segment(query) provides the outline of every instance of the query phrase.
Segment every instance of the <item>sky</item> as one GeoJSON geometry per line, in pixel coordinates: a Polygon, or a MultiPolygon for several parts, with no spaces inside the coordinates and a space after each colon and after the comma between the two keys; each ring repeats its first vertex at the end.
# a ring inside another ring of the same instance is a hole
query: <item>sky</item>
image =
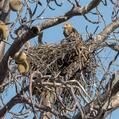
{"type": "MultiPolygon", "coordinates": [[[[48,43],[52,44],[54,43],[58,43],[64,38],[63,33],[63,24],[65,23],[61,23],[61,24],[55,26],[48,29],[44,31],[43,32],[43,41],[44,43],[48,43]]],[[[92,24],[85,20],[83,16],[77,16],[67,21],[70,23],[80,32],[85,40],[87,39],[86,31],[85,29],[88,24],[88,30],[91,34],[93,32],[98,25],[96,24],[92,24]]],[[[45,13],[41,17],[52,18],[56,16],[63,15],[67,12],[66,11],[70,10],[71,6],[72,5],[67,4],[65,0],[58,0],[59,2],[62,1],[64,2],[64,5],[61,7],[57,7],[53,2],[52,5],[54,9],[55,7],[55,10],[53,11],[49,9],[47,9],[45,13]]],[[[100,12],[103,14],[105,21],[106,25],[110,23],[111,21],[111,17],[110,17],[112,13],[111,14],[112,9],[112,6],[110,2],[108,0],[108,4],[105,8],[101,3],[99,7],[100,12]]],[[[112,59],[115,53],[116,52],[113,52],[108,48],[104,50],[103,51],[100,55],[101,58],[102,56],[102,61],[105,65],[105,69],[106,67],[106,65],[110,60],[111,57],[112,59]],[[104,55],[105,53],[106,55],[106,56],[104,55]]],[[[112,116],[107,118],[111,119],[119,119],[118,114],[119,116],[119,109],[118,109],[112,113],[111,115],[112,116]]],[[[6,100],[5,98],[6,103],[10,97],[14,96],[15,91],[14,90],[12,86],[11,89],[13,91],[6,92],[9,94],[5,94],[9,96],[5,96],[6,100]]],[[[16,17],[17,14],[15,12],[11,12],[10,19],[10,21],[13,21],[16,17]]],[[[100,26],[96,34],[95,35],[102,31],[104,27],[104,22],[103,22],[99,24],[101,25],[100,26]]],[[[80,0],[81,2],[81,6],[82,6],[90,2],[92,0],[80,0]]],[[[31,40],[31,44],[36,44],[37,42],[37,37],[31,40]]],[[[42,20],[37,21],[32,25],[40,24],[44,21],[42,20]]],[[[92,19],[96,19],[96,17],[91,15],[92,14],[88,14],[87,16],[92,19]]],[[[113,67],[112,69],[113,71],[119,69],[118,67],[113,67]]],[[[99,73],[98,76],[101,77],[102,73],[101,71],[97,72],[99,73]]],[[[16,107],[12,109],[17,111],[18,109],[17,105],[16,107]]],[[[39,14],[41,9],[42,12],[42,8],[40,8],[38,12],[37,10],[37,14],[39,14]]],[[[11,43],[14,41],[11,39],[7,42],[11,43]]],[[[9,119],[9,115],[8,116],[7,114],[6,119],[9,119]]],[[[6,49],[10,48],[8,44],[6,49]]],[[[45,2],[45,0],[42,0],[42,2],[45,2]]],[[[34,5],[31,7],[34,8],[34,5]]],[[[32,117],[31,118],[27,118],[27,119],[31,119],[32,117]]],[[[17,26],[19,25],[18,23],[17,26]]],[[[93,11],[94,13],[94,10],[93,11]]]]}

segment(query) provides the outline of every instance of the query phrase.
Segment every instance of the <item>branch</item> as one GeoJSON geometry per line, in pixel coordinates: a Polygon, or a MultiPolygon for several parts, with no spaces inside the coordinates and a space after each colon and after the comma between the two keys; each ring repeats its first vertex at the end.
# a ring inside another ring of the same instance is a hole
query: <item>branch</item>
{"type": "Polygon", "coordinates": [[[0,11],[2,8],[5,0],[0,0],[0,11]]]}
{"type": "Polygon", "coordinates": [[[29,88],[29,86],[26,86],[25,88],[20,91],[17,95],[12,98],[11,99],[1,110],[0,108],[0,117],[1,119],[4,115],[5,116],[6,113],[14,106],[19,103],[22,103],[22,98],[21,100],[20,96],[23,92],[24,90],[24,92],[28,90],[29,88]]]}
{"type": "Polygon", "coordinates": [[[108,47],[109,47],[113,50],[119,52],[119,45],[118,45],[114,43],[110,44],[106,43],[108,47]]]}
{"type": "Polygon", "coordinates": [[[0,84],[2,84],[5,78],[7,72],[8,66],[7,68],[7,63],[9,56],[13,57],[16,52],[20,50],[19,49],[23,46],[24,43],[34,37],[38,34],[43,30],[48,29],[46,28],[52,27],[63,22],[64,22],[69,19],[73,17],[74,16],[79,15],[83,15],[87,13],[98,5],[101,1],[102,0],[92,0],[92,2],[91,2],[86,6],[82,7],[84,8],[77,7],[77,6],[72,9],[63,16],[57,17],[53,19],[48,20],[43,23],[40,25],[33,27],[27,32],[19,39],[15,40],[14,42],[3,58],[0,64],[0,84]]]}
{"type": "MultiPolygon", "coordinates": [[[[0,0],[0,20],[3,21],[4,21],[4,23],[8,22],[9,18],[9,11],[10,13],[9,8],[9,1],[8,0],[4,1],[6,0],[0,0]]],[[[0,61],[1,61],[4,55],[5,47],[5,42],[0,42],[0,61]]]]}
{"type": "Polygon", "coordinates": [[[3,42],[1,42],[0,45],[0,63],[2,59],[4,54],[5,47],[5,43],[3,42]]]}
{"type": "Polygon", "coordinates": [[[22,99],[20,99],[20,95],[17,95],[11,99],[0,111],[0,118],[4,117],[7,111],[8,112],[14,105],[22,102],[22,99]]]}
{"type": "MultiPolygon", "coordinates": [[[[95,112],[96,109],[97,113],[95,117],[91,117],[94,118],[96,117],[96,119],[102,119],[108,115],[109,113],[109,112],[113,111],[119,107],[119,100],[118,102],[119,96],[118,97],[119,87],[119,80],[118,82],[119,75],[119,71],[115,72],[117,73],[112,74],[112,78],[110,79],[109,80],[109,81],[106,87],[105,86],[106,91],[103,94],[99,95],[97,99],[92,101],[93,102],[88,103],[83,109],[85,113],[85,115],[89,115],[88,114],[90,115],[91,111],[91,108],[92,106],[95,112]]],[[[73,119],[82,119],[80,111],[73,119]]],[[[87,119],[90,119],[90,117],[87,117],[87,119]]]]}
{"type": "Polygon", "coordinates": [[[97,6],[98,6],[101,1],[102,0],[92,0],[89,4],[81,8],[82,7],[74,7],[74,9],[73,10],[68,12],[68,13],[65,14],[68,15],[73,16],[76,15],[74,16],[79,15],[84,15],[88,13],[90,12],[88,11],[90,11],[97,6]]]}
{"type": "Polygon", "coordinates": [[[19,51],[19,50],[23,45],[23,44],[32,38],[36,36],[37,35],[33,32],[36,32],[32,30],[35,30],[33,29],[31,30],[30,30],[23,35],[20,39],[16,39],[12,45],[8,50],[0,63],[0,84],[2,84],[2,81],[3,83],[5,76],[6,78],[8,68],[7,63],[10,56],[13,57],[14,57],[15,53],[19,51]]]}
{"type": "Polygon", "coordinates": [[[119,28],[119,18],[113,22],[105,27],[103,31],[96,37],[97,41],[102,42],[104,42],[106,39],[110,34],[111,33],[118,28],[119,28]]]}
{"type": "Polygon", "coordinates": [[[46,20],[45,22],[40,25],[39,25],[36,27],[34,27],[38,29],[37,30],[38,34],[41,30],[45,30],[46,29],[54,26],[61,23],[66,21],[71,18],[78,15],[78,16],[87,14],[89,12],[97,6],[98,6],[101,1],[102,0],[92,0],[92,2],[91,2],[87,5],[81,8],[76,6],[66,13],[65,14],[64,16],[60,16],[49,20],[46,20]]]}
{"type": "MultiPolygon", "coordinates": [[[[19,93],[15,96],[1,109],[0,110],[0,118],[4,117],[6,113],[12,109],[16,104],[22,103],[27,104],[32,107],[32,103],[29,98],[26,98],[22,96],[22,94],[23,90],[26,91],[28,89],[28,85],[25,89],[21,90],[20,93],[19,93]]],[[[34,106],[36,108],[40,111],[43,111],[50,112],[56,116],[59,116],[60,119],[69,119],[69,118],[65,116],[62,116],[59,114],[60,113],[55,110],[52,110],[51,108],[47,106],[41,105],[35,103],[34,106]]]]}
{"type": "Polygon", "coordinates": [[[110,33],[111,33],[118,28],[119,28],[119,17],[116,21],[111,23],[104,28],[102,32],[97,35],[94,39],[89,42],[90,45],[91,43],[90,48],[91,46],[91,52],[92,52],[100,46],[100,44],[104,42],[107,38],[108,36],[109,38],[110,33]]]}

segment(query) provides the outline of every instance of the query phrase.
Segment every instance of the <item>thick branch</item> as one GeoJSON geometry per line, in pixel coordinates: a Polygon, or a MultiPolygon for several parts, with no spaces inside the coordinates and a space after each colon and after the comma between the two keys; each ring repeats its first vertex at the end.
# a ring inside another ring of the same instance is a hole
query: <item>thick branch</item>
{"type": "MultiPolygon", "coordinates": [[[[109,81],[105,89],[107,90],[102,94],[99,96],[98,97],[96,100],[94,100],[85,106],[83,109],[85,113],[85,114],[89,114],[91,109],[91,106],[94,105],[94,107],[98,107],[97,110],[97,114],[96,119],[103,119],[106,115],[107,117],[107,114],[111,111],[113,111],[119,107],[118,99],[119,99],[118,93],[119,89],[119,83],[118,79],[119,71],[117,71],[117,72],[113,74],[111,79],[109,81]],[[99,104],[103,104],[100,108],[100,105],[99,104]]],[[[73,119],[82,119],[80,111],[73,119]]],[[[90,119],[90,117],[86,118],[89,119],[90,119]]]]}
{"type": "Polygon", "coordinates": [[[104,42],[106,39],[110,34],[111,33],[118,28],[119,28],[119,17],[117,20],[106,26],[102,32],[96,37],[97,41],[102,42],[104,42]]]}
{"type": "Polygon", "coordinates": [[[90,42],[91,46],[90,44],[91,48],[91,50],[92,52],[100,46],[100,44],[104,42],[107,38],[108,36],[109,38],[110,33],[111,33],[118,28],[119,28],[119,17],[116,21],[111,23],[105,27],[101,33],[98,34],[100,35],[98,35],[92,40],[90,42]]]}
{"type": "MultiPolygon", "coordinates": [[[[0,20],[4,22],[5,23],[9,21],[9,0],[0,0],[0,20]]],[[[4,55],[5,46],[5,42],[0,42],[0,61],[1,61],[4,55]]]]}
{"type": "Polygon", "coordinates": [[[97,6],[98,6],[101,1],[102,0],[92,0],[89,4],[81,8],[82,7],[74,7],[74,9],[70,11],[65,14],[67,16],[73,16],[76,15],[74,16],[79,15],[84,15],[88,13],[90,11],[97,6]]]}
{"type": "Polygon", "coordinates": [[[2,42],[0,44],[0,62],[1,62],[4,52],[5,48],[5,44],[6,43],[2,42]]]}
{"type": "MultiPolygon", "coordinates": [[[[20,93],[15,96],[1,109],[0,110],[0,118],[4,117],[6,113],[12,109],[16,104],[22,103],[27,104],[32,107],[32,102],[30,101],[31,100],[22,96],[21,97],[22,90],[20,93]]],[[[50,107],[37,104],[34,104],[34,107],[38,109],[39,109],[39,111],[45,110],[44,111],[53,113],[55,116],[59,116],[60,118],[61,119],[70,119],[65,116],[62,116],[55,110],[52,111],[50,107]]],[[[25,88],[25,89],[26,90],[28,87],[25,88]]]]}
{"type": "Polygon", "coordinates": [[[16,104],[21,103],[23,101],[20,99],[20,95],[17,95],[11,99],[0,111],[0,118],[4,117],[6,113],[7,112],[16,104]]]}
{"type": "Polygon", "coordinates": [[[21,38],[22,39],[16,39],[12,45],[6,53],[1,62],[0,63],[0,83],[1,85],[4,80],[5,76],[6,76],[8,67],[7,64],[9,56],[14,57],[14,54],[19,51],[19,50],[23,45],[25,42],[32,38],[36,36],[37,35],[32,32],[35,32],[30,30],[24,34],[21,38]]]}
{"type": "Polygon", "coordinates": [[[81,8],[76,6],[72,9],[66,13],[65,14],[64,16],[60,16],[53,19],[47,20],[43,23],[42,24],[37,26],[37,31],[40,32],[41,30],[45,30],[46,29],[54,26],[61,23],[66,21],[74,16],[87,14],[89,12],[97,6],[98,6],[101,1],[102,0],[92,0],[92,2],[91,2],[87,5],[81,8]]]}
{"type": "Polygon", "coordinates": [[[89,10],[91,10],[97,6],[95,5],[98,5],[99,4],[101,0],[94,0],[90,3],[88,3],[90,4],[82,8],[74,7],[71,11],[67,12],[64,16],[55,18],[54,19],[48,20],[43,23],[37,27],[31,27],[33,28],[31,30],[36,33],[34,34],[30,32],[32,31],[29,31],[22,36],[21,39],[18,39],[15,41],[14,42],[10,48],[7,52],[2,60],[2,62],[0,64],[0,84],[4,81],[6,73],[8,68],[7,67],[7,63],[9,56],[14,56],[15,53],[22,47],[24,43],[34,37],[39,33],[42,31],[40,30],[44,30],[50,27],[52,27],[63,22],[64,22],[70,18],[74,16],[79,15],[85,14],[90,11],[86,11],[89,10]]]}
{"type": "Polygon", "coordinates": [[[1,119],[4,115],[5,116],[6,113],[13,107],[17,104],[20,103],[24,102],[23,101],[20,97],[20,95],[24,92],[22,91],[27,91],[29,88],[29,86],[26,86],[25,88],[21,90],[19,94],[18,94],[12,98],[11,99],[1,110],[0,108],[0,117],[1,119]]]}

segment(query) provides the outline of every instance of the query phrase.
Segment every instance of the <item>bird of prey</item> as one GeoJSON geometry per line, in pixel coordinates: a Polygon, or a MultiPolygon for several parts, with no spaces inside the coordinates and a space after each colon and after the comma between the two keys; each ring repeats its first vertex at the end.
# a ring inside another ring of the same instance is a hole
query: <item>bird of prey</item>
{"type": "Polygon", "coordinates": [[[66,41],[71,42],[76,40],[77,39],[82,40],[81,36],[75,28],[69,23],[65,23],[63,29],[64,27],[64,29],[63,33],[66,39],[66,41]]]}
{"type": "Polygon", "coordinates": [[[18,64],[26,60],[27,58],[26,54],[24,53],[26,52],[21,51],[19,52],[17,52],[14,57],[16,64],[18,64]]]}
{"type": "Polygon", "coordinates": [[[27,60],[27,54],[26,56],[25,52],[21,51],[17,53],[16,53],[14,58],[16,63],[18,66],[18,71],[21,72],[19,73],[23,75],[26,74],[29,70],[29,64],[27,60]]]}
{"type": "Polygon", "coordinates": [[[20,74],[25,75],[27,72],[28,74],[29,69],[29,65],[26,59],[25,61],[19,64],[18,65],[18,70],[20,74]]]}
{"type": "Polygon", "coordinates": [[[9,30],[8,27],[4,22],[0,21],[0,42],[3,41],[5,41],[7,38],[9,34],[9,30]]]}

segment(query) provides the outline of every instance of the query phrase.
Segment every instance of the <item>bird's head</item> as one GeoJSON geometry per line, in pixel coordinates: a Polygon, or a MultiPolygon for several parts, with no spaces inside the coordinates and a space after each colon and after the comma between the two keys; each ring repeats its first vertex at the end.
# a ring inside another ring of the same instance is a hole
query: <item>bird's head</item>
{"type": "Polygon", "coordinates": [[[65,23],[64,26],[64,30],[69,32],[70,33],[74,32],[73,31],[73,26],[69,23],[65,23]]]}
{"type": "Polygon", "coordinates": [[[14,57],[16,63],[20,63],[24,62],[27,58],[27,54],[26,56],[25,52],[21,51],[19,52],[17,52],[14,57]]]}

